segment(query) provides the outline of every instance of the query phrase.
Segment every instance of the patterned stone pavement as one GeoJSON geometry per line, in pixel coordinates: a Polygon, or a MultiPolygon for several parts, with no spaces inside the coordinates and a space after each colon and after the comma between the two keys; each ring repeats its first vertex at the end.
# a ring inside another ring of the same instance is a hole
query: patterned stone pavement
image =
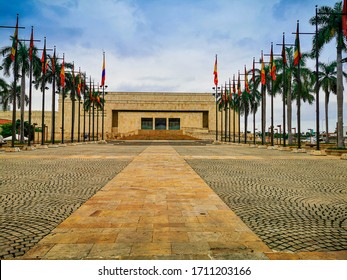
{"type": "Polygon", "coordinates": [[[113,149],[100,145],[85,145],[83,146],[71,146],[64,148],[54,148],[16,153],[0,153],[0,199],[1,203],[0,210],[0,258],[10,258],[22,256],[40,240],[63,221],[118,173],[132,160],[134,156],[145,148],[129,148],[125,154],[123,149],[113,149]],[[95,152],[97,146],[98,153],[95,152]]]}
{"type": "Polygon", "coordinates": [[[223,147],[224,148],[210,146],[202,151],[201,149],[181,147],[176,149],[181,155],[185,157],[190,165],[240,218],[272,249],[278,251],[303,252],[321,252],[347,250],[347,162],[334,157],[315,157],[305,154],[296,154],[285,152],[254,149],[249,148],[223,147]]]}
{"type": "Polygon", "coordinates": [[[319,157],[301,154],[228,145],[200,145],[155,147],[152,142],[150,151],[146,145],[83,145],[13,153],[0,153],[0,259],[21,258],[30,249],[29,259],[39,254],[48,258],[76,259],[85,258],[158,258],[160,253],[163,259],[212,258],[240,259],[347,259],[347,162],[333,156],[319,157]],[[233,211],[227,210],[200,181],[204,180],[233,211]],[[120,194],[120,198],[111,198],[109,194],[120,194]],[[223,211],[223,215],[216,213],[217,208],[223,211]],[[193,169],[183,164],[184,159],[193,169]],[[192,192],[191,185],[199,188],[192,192]],[[208,196],[214,197],[209,203],[208,196]],[[53,243],[61,243],[53,248],[53,243]]]}

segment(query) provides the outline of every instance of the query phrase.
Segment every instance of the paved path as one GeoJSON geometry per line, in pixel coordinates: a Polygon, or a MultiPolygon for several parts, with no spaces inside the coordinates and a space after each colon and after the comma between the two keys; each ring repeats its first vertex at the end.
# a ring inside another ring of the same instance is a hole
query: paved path
{"type": "Polygon", "coordinates": [[[131,146],[95,144],[15,153],[0,153],[0,258],[43,259],[342,259],[347,260],[347,195],[347,162],[332,156],[320,157],[269,150],[254,149],[247,147],[223,145],[191,146],[131,146]]]}
{"type": "Polygon", "coordinates": [[[266,259],[264,252],[271,251],[222,201],[176,152],[172,147],[157,146],[148,148],[138,156],[119,174],[25,255],[25,258],[56,259],[137,259],[152,258],[167,259],[200,259],[237,258],[266,259]]]}

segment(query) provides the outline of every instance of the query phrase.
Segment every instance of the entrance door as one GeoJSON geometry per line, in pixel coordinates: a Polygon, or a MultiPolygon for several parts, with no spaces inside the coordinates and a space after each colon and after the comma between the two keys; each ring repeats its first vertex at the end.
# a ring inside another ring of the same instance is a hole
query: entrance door
{"type": "Polygon", "coordinates": [[[155,130],[166,130],[166,118],[156,118],[155,121],[155,130]]]}

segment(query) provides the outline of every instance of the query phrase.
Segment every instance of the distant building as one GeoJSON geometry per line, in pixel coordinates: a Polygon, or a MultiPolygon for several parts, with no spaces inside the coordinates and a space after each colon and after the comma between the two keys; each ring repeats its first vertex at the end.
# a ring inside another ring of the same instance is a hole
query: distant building
{"type": "MultiPolygon", "coordinates": [[[[200,139],[209,139],[214,140],[216,135],[216,107],[215,98],[212,94],[206,93],[185,93],[163,92],[108,92],[105,96],[104,125],[104,139],[109,140],[139,133],[172,133],[169,131],[178,131],[184,134],[190,135],[200,139]]],[[[78,132],[80,141],[83,141],[84,131],[88,138],[94,133],[96,141],[96,134],[101,141],[102,127],[102,112],[95,109],[93,119],[93,110],[84,112],[82,102],[75,101],[75,113],[72,117],[72,103],[70,98],[65,98],[64,105],[64,137],[65,141],[70,141],[72,130],[72,120],[74,120],[74,141],[78,141],[78,132]]],[[[228,132],[230,130],[232,135],[234,131],[234,115],[231,109],[226,118],[225,113],[218,112],[218,139],[221,140],[221,128],[223,124],[223,136],[227,125],[228,132]]],[[[58,107],[55,113],[55,137],[56,141],[60,141],[62,134],[62,98],[59,94],[58,107]]],[[[52,113],[49,111],[45,111],[45,139],[49,141],[51,138],[52,126],[52,113]]],[[[41,132],[41,117],[42,115],[40,111],[32,111],[32,122],[37,130],[41,132]]],[[[0,118],[7,120],[12,120],[12,111],[0,112],[0,118]]],[[[235,114],[235,133],[238,133],[238,114],[235,114]]],[[[40,141],[41,133],[36,131],[35,136],[36,141],[40,141]]],[[[25,111],[25,120],[28,120],[28,111],[25,111]]],[[[17,111],[16,119],[20,119],[20,112],[17,111]]]]}
{"type": "MultiPolygon", "coordinates": [[[[105,108],[104,112],[105,118],[105,139],[115,139],[118,137],[135,134],[142,130],[154,130],[160,131],[180,130],[187,134],[201,138],[215,139],[216,123],[216,105],[214,95],[207,93],[185,93],[163,92],[108,92],[105,96],[105,108]]],[[[68,139],[71,129],[71,102],[66,97],[65,102],[64,137],[68,139]]],[[[90,125],[89,118],[89,111],[84,118],[83,106],[80,107],[80,133],[84,133],[83,132],[85,122],[85,131],[92,133],[92,116],[90,125]]],[[[94,109],[94,134],[95,136],[98,129],[98,137],[101,137],[102,112],[94,109]]],[[[61,135],[61,110],[62,100],[60,96],[59,101],[59,111],[56,117],[58,125],[55,131],[61,135]]],[[[78,116],[78,103],[76,102],[75,108],[76,114],[74,118],[75,126],[74,132],[77,136],[78,116]]],[[[218,112],[218,131],[221,132],[221,112],[218,112]]],[[[229,120],[233,131],[233,112],[227,120],[229,128],[229,120]]],[[[223,131],[225,128],[225,115],[223,112],[223,131]]],[[[238,133],[237,120],[236,122],[236,130],[238,133]]],[[[61,139],[58,135],[56,139],[61,139]]]]}

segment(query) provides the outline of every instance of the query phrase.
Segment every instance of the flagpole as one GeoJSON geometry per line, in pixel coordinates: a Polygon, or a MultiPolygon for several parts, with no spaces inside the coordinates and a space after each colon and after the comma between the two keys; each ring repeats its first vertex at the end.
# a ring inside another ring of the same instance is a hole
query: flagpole
{"type": "Polygon", "coordinates": [[[17,72],[18,68],[17,61],[17,54],[18,34],[18,26],[19,14],[17,14],[16,22],[16,26],[15,35],[13,40],[15,40],[15,47],[14,66],[14,76],[13,95],[13,100],[12,119],[12,142],[11,147],[14,148],[14,144],[16,137],[16,97],[17,77],[17,72]]]}
{"type": "Polygon", "coordinates": [[[286,60],[285,55],[286,57],[285,48],[285,33],[283,32],[283,70],[283,108],[283,147],[286,147],[286,121],[285,106],[285,102],[286,84],[286,60]]]}
{"type": "MultiPolygon", "coordinates": [[[[317,43],[315,48],[316,60],[316,150],[318,151],[320,150],[319,135],[320,134],[319,131],[319,77],[318,73],[319,69],[319,56],[318,45],[317,43]]],[[[315,14],[316,12],[315,19],[316,17],[315,23],[316,21],[315,28],[316,26],[315,34],[317,39],[318,35],[318,7],[316,4],[315,14]]],[[[328,131],[325,132],[328,134],[328,131]]]]}
{"type": "Polygon", "coordinates": [[[71,143],[75,142],[74,141],[74,133],[75,115],[75,85],[74,68],[74,63],[73,61],[72,77],[72,81],[71,98],[71,111],[72,115],[71,122],[71,143]]]}
{"type": "Polygon", "coordinates": [[[215,96],[216,106],[216,141],[218,141],[218,104],[217,99],[218,91],[218,87],[217,85],[215,86],[216,90],[215,96]]]}
{"type": "Polygon", "coordinates": [[[213,75],[214,73],[214,81],[216,93],[215,91],[216,112],[216,141],[218,141],[218,79],[217,62],[217,55],[216,53],[215,59],[214,70],[213,75]]]}
{"type": "Polygon", "coordinates": [[[241,106],[240,107],[241,103],[240,105],[241,95],[239,93],[241,91],[240,76],[240,71],[238,71],[238,143],[240,144],[241,142],[241,131],[240,127],[241,123],[241,116],[240,112],[241,106]]]}
{"type": "Polygon", "coordinates": [[[44,120],[45,120],[44,116],[45,108],[45,81],[46,63],[46,37],[44,37],[44,45],[42,67],[42,119],[41,121],[42,125],[41,130],[42,134],[41,139],[41,145],[44,145],[45,137],[45,125],[44,120]]]}
{"type": "Polygon", "coordinates": [[[91,77],[90,75],[90,80],[89,95],[89,113],[88,120],[89,118],[88,129],[88,140],[91,141],[91,106],[92,102],[90,96],[91,98],[91,77]]]}
{"type": "Polygon", "coordinates": [[[273,62],[274,64],[273,57],[273,42],[271,42],[271,61],[270,65],[271,81],[271,146],[274,146],[274,108],[273,104],[274,98],[273,99],[274,92],[274,88],[273,71],[273,62]]]}
{"type": "Polygon", "coordinates": [[[253,71],[252,75],[253,85],[253,144],[256,145],[255,130],[255,114],[256,116],[255,110],[256,112],[255,108],[256,104],[255,106],[255,57],[253,57],[253,71]]]}
{"type": "Polygon", "coordinates": [[[94,80],[93,83],[93,97],[92,106],[93,104],[92,112],[93,116],[92,117],[92,138],[94,142],[95,140],[95,129],[94,131],[95,125],[95,118],[94,103],[94,90],[95,92],[94,85],[94,80]]]}
{"type": "MultiPolygon", "coordinates": [[[[31,144],[31,136],[32,132],[31,125],[32,104],[32,74],[33,70],[32,59],[32,52],[31,54],[30,58],[29,71],[29,103],[28,122],[29,126],[28,137],[28,145],[30,148],[31,144]]],[[[33,25],[31,28],[31,40],[33,40],[33,25]]],[[[31,50],[32,51],[32,46],[30,42],[30,46],[31,50]]]]}
{"type": "Polygon", "coordinates": [[[102,106],[102,140],[104,140],[104,110],[105,98],[104,100],[105,92],[105,74],[106,76],[105,70],[106,72],[105,65],[105,52],[103,52],[103,61],[102,78],[102,85],[101,83],[102,89],[102,96],[104,104],[102,106]]]}
{"type": "Polygon", "coordinates": [[[232,97],[231,93],[232,95],[231,90],[231,81],[229,77],[229,98],[230,96],[229,105],[229,120],[228,124],[229,122],[229,127],[228,142],[231,142],[231,105],[232,97]]]}
{"type": "MultiPolygon", "coordinates": [[[[221,111],[221,142],[223,142],[223,105],[220,111],[221,111]]],[[[221,85],[221,98],[220,100],[222,103],[223,99],[223,85],[221,85]]]]}
{"type": "Polygon", "coordinates": [[[56,46],[54,46],[54,51],[52,63],[53,80],[52,85],[52,121],[51,136],[51,140],[52,144],[55,144],[55,81],[56,79],[55,70],[56,50],[56,46]]]}
{"type": "MultiPolygon", "coordinates": [[[[64,102],[65,98],[65,73],[63,73],[64,75],[64,83],[63,85],[61,80],[62,92],[62,136],[61,143],[64,144],[64,106],[65,100],[64,102]]],[[[65,55],[63,52],[63,66],[61,67],[65,67],[64,57],[65,55]]],[[[65,69],[64,70],[65,72],[65,69]]]]}
{"type": "Polygon", "coordinates": [[[84,72],[84,80],[83,85],[84,83],[83,90],[83,142],[85,142],[86,138],[85,140],[86,130],[86,112],[85,108],[86,92],[86,72],[84,72]]]}
{"type": "MultiPolygon", "coordinates": [[[[298,149],[301,149],[301,138],[300,140],[301,134],[301,87],[300,68],[300,48],[299,50],[299,54],[298,71],[298,86],[297,105],[297,125],[298,129],[297,133],[298,149]]],[[[299,20],[297,20],[297,36],[299,36],[299,20]]]]}
{"type": "Polygon", "coordinates": [[[80,110],[81,94],[81,85],[82,87],[81,80],[81,72],[79,67],[79,83],[78,88],[79,86],[78,99],[77,97],[78,101],[78,140],[76,141],[80,142],[80,110]]]}

